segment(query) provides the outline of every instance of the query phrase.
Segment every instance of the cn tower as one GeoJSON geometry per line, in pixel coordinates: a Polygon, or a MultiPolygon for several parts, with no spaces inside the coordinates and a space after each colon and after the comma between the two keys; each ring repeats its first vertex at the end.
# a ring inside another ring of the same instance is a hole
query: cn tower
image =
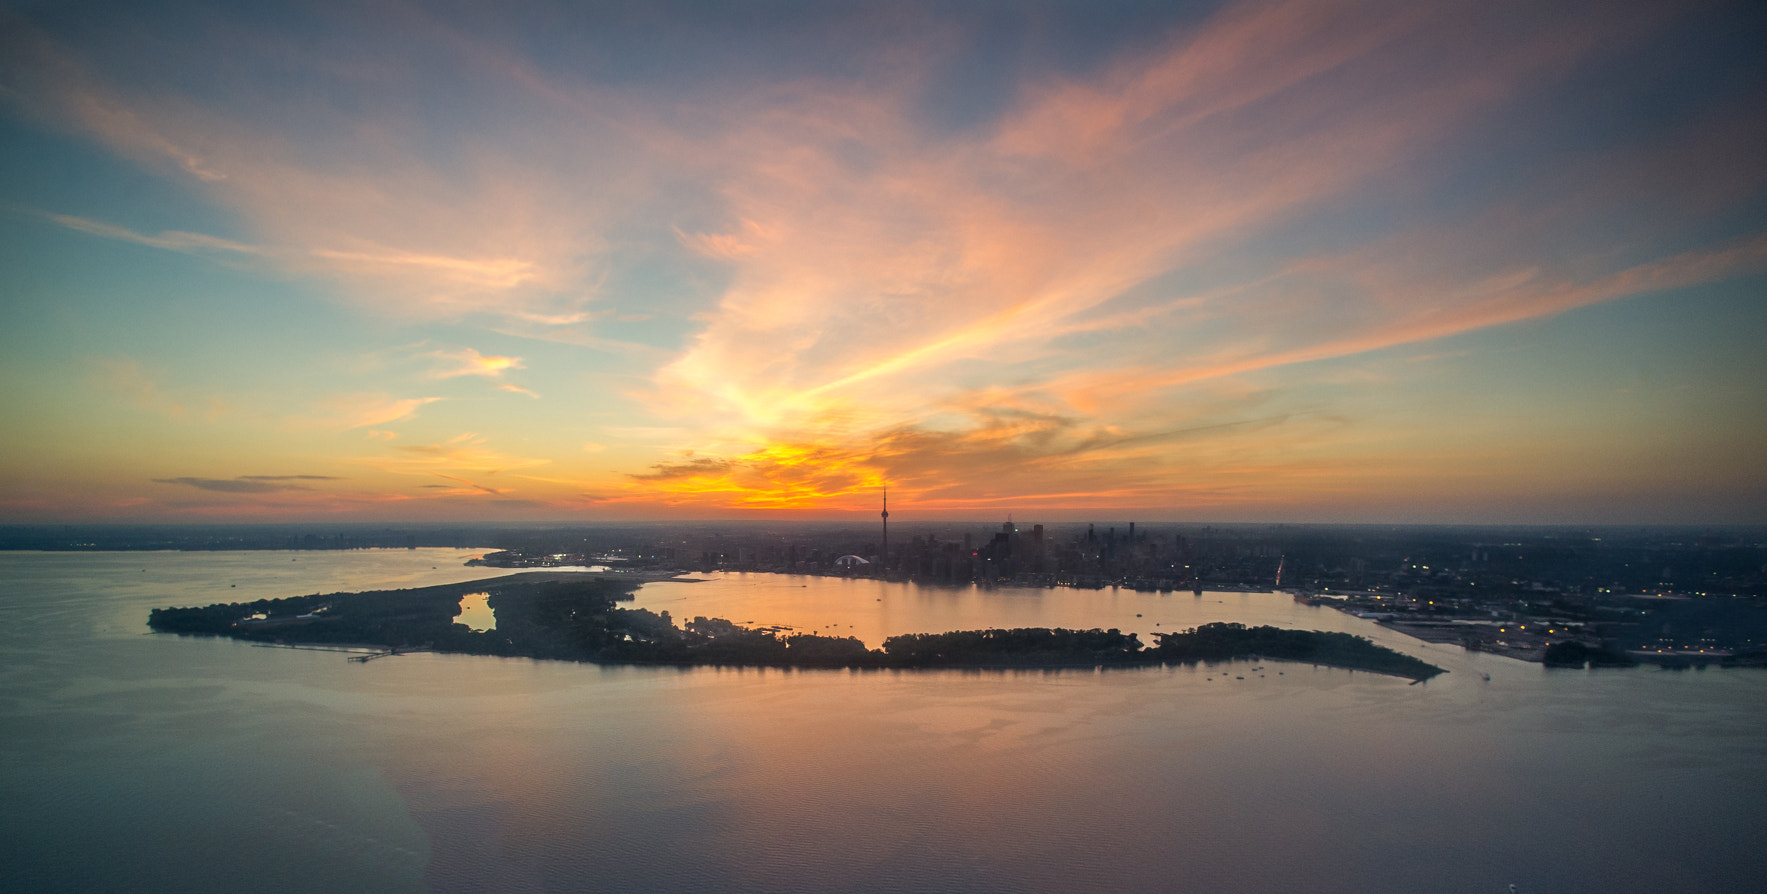
{"type": "Polygon", "coordinates": [[[880,558],[883,564],[883,571],[887,577],[888,542],[888,521],[889,513],[887,507],[887,486],[883,491],[883,510],[881,514],[883,527],[882,538],[882,550],[880,558]]]}

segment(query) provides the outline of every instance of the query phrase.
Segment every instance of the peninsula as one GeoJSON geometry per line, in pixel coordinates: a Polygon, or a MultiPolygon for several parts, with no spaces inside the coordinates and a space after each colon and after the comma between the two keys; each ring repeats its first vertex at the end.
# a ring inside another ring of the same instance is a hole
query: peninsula
{"type": "Polygon", "coordinates": [[[370,645],[382,648],[604,663],[829,668],[1005,668],[1130,667],[1260,658],[1311,663],[1423,680],[1445,671],[1355,635],[1214,623],[1180,633],[1155,634],[1158,644],[1145,648],[1136,634],[1117,630],[999,629],[894,636],[873,650],[858,639],[745,628],[723,619],[697,617],[678,627],[669,613],[616,605],[631,599],[641,581],[611,576],[532,572],[499,578],[415,589],[322,594],[190,608],[154,608],[147,623],[153,631],[290,644],[370,645]],[[478,631],[454,621],[462,596],[483,592],[498,621],[494,630],[478,631]]]}

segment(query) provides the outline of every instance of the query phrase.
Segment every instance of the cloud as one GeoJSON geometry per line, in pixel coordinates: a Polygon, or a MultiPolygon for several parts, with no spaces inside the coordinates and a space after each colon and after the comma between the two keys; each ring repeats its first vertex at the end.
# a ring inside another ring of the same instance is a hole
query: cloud
{"type": "MultiPolygon", "coordinates": [[[[339,269],[385,276],[396,275],[402,270],[413,269],[422,271],[427,275],[473,287],[500,290],[510,289],[536,278],[534,262],[515,258],[472,259],[391,251],[367,252],[315,248],[311,250],[311,256],[336,262],[339,269]]],[[[532,319],[535,315],[523,313],[522,318],[532,319]]]]}
{"type": "MultiPolygon", "coordinates": [[[[750,445],[731,459],[661,464],[633,479],[737,501],[772,493],[781,501],[839,496],[877,477],[911,473],[869,459],[881,443],[979,460],[933,467],[977,487],[996,471],[1024,482],[1056,482],[1084,455],[1105,466],[1130,462],[1123,439],[1074,436],[1072,451],[1033,453],[1020,440],[1000,441],[1000,420],[948,414],[987,395],[1039,402],[1052,414],[1098,431],[1145,431],[1139,415],[1187,390],[1205,393],[1215,382],[1538,319],[1618,298],[1743,275],[1760,267],[1754,241],[1666,257],[1618,256],[1597,235],[1570,250],[1515,244],[1504,258],[1477,258],[1448,240],[1387,254],[1378,233],[1340,269],[1257,236],[1304,224],[1333,233],[1331,209],[1388,181],[1419,177],[1448,144],[1513,99],[1650,30],[1664,7],[1589,24],[1566,10],[1527,11],[1511,22],[1479,21],[1473,6],[1354,3],[1234,4],[1152,52],[1120,58],[1097,73],[1028,84],[995,125],[953,135],[924,131],[905,96],[829,83],[736,122],[716,146],[727,163],[730,230],[674,233],[683,246],[726,263],[732,281],[699,333],[637,398],[705,426],[695,447],[722,440],[750,445]],[[777,460],[807,444],[839,481],[777,460]],[[868,147],[860,163],[846,147],[868,147]]],[[[1624,196],[1629,185],[1618,179],[1584,188],[1624,196]]],[[[1207,419],[1174,420],[1175,429],[1216,431],[1207,419]]],[[[1466,229],[1515,230],[1494,220],[1467,222],[1466,229]]],[[[1113,492],[1102,474],[1082,483],[1113,492]]],[[[1522,212],[1542,221],[1554,212],[1545,207],[1522,212]]],[[[1492,244],[1468,232],[1467,245],[1492,244]]]]}
{"type": "MultiPolygon", "coordinates": [[[[1161,52],[1123,61],[1091,81],[1057,81],[1029,88],[996,129],[973,140],[941,141],[917,130],[903,98],[868,90],[812,94],[728,133],[719,147],[731,163],[730,212],[765,241],[677,233],[686,245],[730,261],[734,282],[684,355],[662,371],[656,397],[674,396],[684,414],[724,409],[753,424],[774,425],[830,412],[896,416],[915,381],[986,363],[1005,368],[1049,354],[1056,339],[1091,325],[1082,315],[1193,259],[1206,245],[1285,222],[1412,159],[1425,146],[1540,70],[1538,38],[1492,56],[1450,55],[1430,77],[1379,85],[1367,70],[1372,56],[1418,57],[1426,49],[1397,49],[1408,42],[1439,43],[1453,16],[1392,11],[1372,4],[1280,4],[1267,7],[1232,7],[1161,52]],[[1265,102],[1343,110],[1337,119],[1248,113],[1265,102]],[[844,162],[842,140],[874,147],[863,167],[844,162]],[[1385,94],[1379,104],[1351,102],[1349,92],[1369,88],[1385,94]],[[789,168],[765,162],[777,156],[794,159],[789,168]]],[[[1572,56],[1587,44],[1559,44],[1572,56]]]]}
{"type": "Polygon", "coordinates": [[[603,429],[611,436],[624,440],[635,440],[640,441],[678,439],[690,435],[690,429],[682,426],[608,426],[603,429]]]}
{"type": "Polygon", "coordinates": [[[386,424],[406,420],[415,416],[418,408],[444,399],[439,397],[389,399],[382,395],[364,396],[350,411],[344,420],[346,428],[359,428],[386,424]]]}
{"type": "Polygon", "coordinates": [[[214,236],[180,231],[164,231],[150,237],[119,226],[71,215],[44,213],[45,217],[63,226],[92,235],[188,254],[205,254],[215,252],[261,256],[268,253],[265,249],[214,236]]]}
{"type": "MultiPolygon", "coordinates": [[[[477,376],[499,381],[506,372],[525,368],[522,358],[510,356],[484,355],[471,347],[453,350],[440,350],[428,352],[427,356],[445,361],[446,365],[431,372],[430,379],[445,379],[466,376],[477,376]]],[[[540,395],[529,389],[509,382],[497,381],[496,388],[538,399],[540,395]]]]}
{"type": "Polygon", "coordinates": [[[642,481],[656,481],[715,478],[722,476],[737,466],[733,460],[701,457],[679,463],[659,463],[652,466],[652,471],[645,473],[634,473],[630,477],[642,481]]]}
{"type": "Polygon", "coordinates": [[[169,129],[155,124],[156,113],[144,111],[135,100],[108,88],[99,78],[35,28],[10,16],[0,40],[0,83],[5,83],[5,98],[30,115],[95,136],[121,154],[157,166],[168,163],[201,182],[225,181],[227,175],[169,129]]]}
{"type": "Polygon", "coordinates": [[[1217,477],[1205,482],[1196,472],[1234,468],[1252,455],[1245,448],[1281,428],[1314,435],[1337,424],[1333,420],[1282,413],[1253,417],[1234,414],[1239,402],[1209,410],[1210,420],[1197,423],[1194,412],[1151,418],[1138,427],[1115,426],[1022,407],[987,405],[951,409],[965,420],[944,430],[909,423],[859,439],[812,440],[816,435],[778,434],[761,440],[764,445],[742,455],[695,457],[657,464],[648,472],[629,475],[624,494],[601,497],[604,501],[793,510],[827,507],[868,510],[884,486],[922,511],[984,511],[996,505],[1060,502],[1065,505],[1146,506],[1172,502],[1230,504],[1246,486],[1225,484],[1217,477]]]}
{"type": "Polygon", "coordinates": [[[484,494],[496,496],[510,493],[509,490],[495,488],[473,482],[467,479],[448,475],[441,475],[440,477],[463,484],[464,488],[451,489],[449,493],[460,494],[484,494]]]}
{"type": "Polygon", "coordinates": [[[561,314],[545,314],[522,311],[518,311],[511,315],[518,319],[529,322],[550,326],[567,326],[587,322],[595,318],[596,314],[585,312],[581,312],[561,314]]]}
{"type": "MultiPolygon", "coordinates": [[[[192,57],[148,66],[149,75],[126,74],[128,55],[85,57],[24,21],[10,21],[0,53],[0,80],[13,107],[54,126],[90,137],[118,154],[190,183],[241,219],[263,248],[228,239],[175,232],[146,236],[97,222],[62,217],[62,224],[167,250],[260,255],[292,274],[330,277],[362,306],[393,315],[500,313],[549,318],[573,318],[588,297],[578,287],[595,266],[582,253],[605,239],[606,201],[584,201],[586,194],[614,200],[642,188],[641,166],[621,164],[626,151],[594,121],[552,116],[529,119],[555,128],[544,134],[514,122],[496,132],[529,145],[519,151],[498,145],[498,138],[453,135],[477,146],[453,164],[421,161],[437,136],[408,114],[371,71],[390,74],[389,63],[364,46],[338,50],[357,59],[301,71],[311,92],[252,97],[230,106],[225,78],[209,79],[214,88],[197,93],[175,86],[192,57]],[[573,188],[560,166],[591,135],[609,164],[599,179],[573,188]],[[323,82],[359,98],[345,107],[311,99],[328,91],[323,82]]],[[[236,23],[257,64],[300,51],[284,37],[236,23]]],[[[502,100],[494,98],[477,112],[498,116],[502,100]]]]}
{"type": "Polygon", "coordinates": [[[218,479],[195,477],[183,477],[160,479],[151,479],[156,483],[182,485],[208,491],[227,493],[258,494],[286,491],[305,491],[311,489],[304,486],[286,483],[290,481],[326,481],[343,480],[332,476],[302,475],[285,475],[281,476],[241,476],[231,479],[218,479]]]}
{"type": "Polygon", "coordinates": [[[140,408],[156,412],[176,420],[184,420],[189,414],[183,403],[166,393],[138,361],[131,357],[121,356],[92,360],[92,380],[102,389],[125,399],[140,408]]]}
{"type": "Polygon", "coordinates": [[[669,360],[676,356],[674,352],[643,343],[609,338],[596,335],[584,328],[572,326],[556,326],[524,327],[510,325],[493,327],[490,331],[501,335],[590,348],[599,351],[632,359],[647,366],[669,360]]]}
{"type": "Polygon", "coordinates": [[[1362,354],[1555,315],[1582,307],[1639,294],[1682,288],[1767,270],[1767,234],[1709,251],[1691,252],[1627,268],[1588,282],[1549,280],[1531,275],[1499,279],[1496,288],[1471,290],[1461,300],[1423,307],[1402,318],[1339,338],[1274,352],[1260,352],[1204,364],[1085,372],[1053,387],[1094,396],[1147,393],[1207,380],[1362,354]]]}
{"type": "MultiPolygon", "coordinates": [[[[231,93],[196,56],[131,79],[117,55],[73,52],[25,28],[8,40],[7,84],[13,103],[185,183],[241,222],[238,240],[173,230],[150,234],[67,214],[48,219],[100,237],[209,257],[243,259],[337,282],[364,309],[404,319],[482,325],[496,333],[620,354],[642,416],[595,432],[668,460],[594,491],[605,500],[669,499],[702,505],[795,506],[854,500],[884,481],[930,503],[983,506],[1033,499],[1241,500],[1253,474],[1325,488],[1324,461],[1279,463],[1251,433],[1279,430],[1336,444],[1355,417],[1308,402],[1323,385],[1375,379],[1316,367],[1404,347],[1425,357],[1454,356],[1453,346],[1411,348],[1626,298],[1733,279],[1763,269],[1758,221],[1763,133],[1756,94],[1690,97],[1698,113],[1663,112],[1672,139],[1611,135],[1647,128],[1587,126],[1578,109],[1623,110],[1636,94],[1588,98],[1585,74],[1667,59],[1653,43],[1675,4],[1300,2],[1225,2],[1066,67],[1029,55],[986,108],[958,125],[928,113],[958,37],[903,47],[856,39],[839,66],[819,68],[785,57],[744,78],[610,81],[523,58],[519,44],[441,14],[420,17],[388,45],[341,36],[322,66],[283,35],[251,33],[295,63],[280,84],[231,93]],[[450,91],[449,117],[428,117],[406,95],[419,80],[450,91]],[[597,325],[647,320],[652,345],[606,338],[597,325]]],[[[545,462],[493,451],[483,437],[393,447],[360,462],[401,474],[452,474],[448,488],[486,495],[484,475],[545,462]]],[[[393,439],[385,429],[441,398],[369,393],[335,398],[306,423],[393,439]]],[[[502,390],[539,397],[514,379],[525,359],[462,347],[428,351],[435,381],[478,376],[502,390]]],[[[106,373],[112,389],[170,416],[186,413],[136,366],[106,373]]]]}
{"type": "Polygon", "coordinates": [[[740,231],[729,233],[687,233],[676,227],[673,231],[678,241],[693,252],[707,257],[728,260],[737,259],[758,251],[764,244],[773,240],[776,235],[775,231],[753,220],[743,220],[740,231]]]}
{"type": "Polygon", "coordinates": [[[393,474],[449,477],[473,474],[495,474],[506,471],[536,467],[550,463],[548,459],[513,456],[487,449],[488,438],[473,432],[466,432],[442,442],[429,444],[390,445],[388,455],[356,458],[355,462],[393,474]]]}
{"type": "MultiPolygon", "coordinates": [[[[420,408],[445,399],[440,397],[395,398],[385,393],[361,393],[335,396],[319,403],[318,413],[293,419],[294,426],[305,428],[323,428],[346,430],[385,425],[408,420],[414,417],[420,408]]],[[[393,433],[371,431],[368,436],[373,439],[392,440],[393,433]]]]}
{"type": "Polygon", "coordinates": [[[462,348],[455,350],[441,350],[429,352],[428,356],[447,361],[448,365],[434,371],[430,374],[432,378],[442,379],[470,375],[499,378],[508,370],[525,368],[522,359],[518,357],[491,355],[483,355],[473,348],[462,348]]]}

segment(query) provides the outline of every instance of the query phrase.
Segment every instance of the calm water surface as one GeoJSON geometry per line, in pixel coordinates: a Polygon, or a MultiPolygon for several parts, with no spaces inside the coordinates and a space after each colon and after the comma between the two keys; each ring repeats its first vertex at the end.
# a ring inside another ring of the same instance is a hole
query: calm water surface
{"type": "Polygon", "coordinates": [[[637,603],[684,620],[698,614],[856,636],[874,646],[893,633],[996,626],[1111,626],[1144,634],[1220,620],[1358,632],[1451,669],[1427,684],[1281,662],[1109,672],[853,672],[614,668],[462,656],[412,655],[356,665],[335,654],[152,635],[143,626],[150,607],[490,578],[453,550],[335,552],[0,554],[0,891],[1147,891],[1498,892],[1759,891],[1767,824],[1767,672],[1558,671],[1423,643],[1275,594],[947,589],[774,575],[720,575],[705,583],[647,585],[637,603]]]}

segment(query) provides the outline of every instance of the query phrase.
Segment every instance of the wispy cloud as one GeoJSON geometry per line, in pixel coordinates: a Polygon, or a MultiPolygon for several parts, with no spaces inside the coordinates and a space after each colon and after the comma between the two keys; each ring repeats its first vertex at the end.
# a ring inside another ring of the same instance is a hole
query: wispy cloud
{"type": "Polygon", "coordinates": [[[1201,365],[1091,371],[1053,387],[1092,394],[1146,392],[1217,378],[1367,353],[1555,315],[1589,305],[1640,294],[1692,286],[1767,270],[1767,238],[1766,234],[1712,251],[1691,252],[1625,269],[1590,281],[1538,281],[1532,275],[1515,278],[1495,290],[1475,289],[1464,302],[1422,307],[1406,318],[1337,339],[1321,341],[1288,350],[1255,354],[1201,365]]]}
{"type": "Polygon", "coordinates": [[[490,331],[501,335],[588,348],[629,359],[649,366],[668,361],[676,356],[675,352],[644,343],[624,340],[597,335],[587,327],[565,324],[534,326],[505,325],[493,327],[490,331]]]}
{"type": "Polygon", "coordinates": [[[765,244],[774,240],[778,234],[754,220],[744,220],[739,231],[726,233],[687,233],[676,227],[673,232],[681,244],[697,254],[716,259],[733,260],[755,253],[765,244]]]}
{"type": "Polygon", "coordinates": [[[393,474],[435,476],[493,475],[507,471],[531,468],[548,464],[548,459],[515,456],[488,449],[489,439],[477,433],[466,432],[442,442],[426,444],[390,445],[388,454],[356,458],[356,463],[393,474]]]}
{"type": "Polygon", "coordinates": [[[122,154],[155,165],[170,164],[201,182],[225,181],[227,175],[186,140],[179,139],[163,120],[166,107],[144,110],[136,97],[124,96],[105,85],[100,78],[28,24],[10,16],[0,37],[0,78],[6,85],[5,98],[20,107],[24,112],[97,137],[122,154]]]}
{"type": "MultiPolygon", "coordinates": [[[[477,164],[469,171],[417,163],[421,125],[408,118],[388,116],[366,123],[344,109],[309,105],[298,115],[303,125],[210,104],[150,79],[125,84],[25,22],[10,22],[0,60],[0,76],[13,107],[63,128],[92,137],[121,155],[189,177],[204,192],[241,216],[267,249],[228,239],[173,232],[149,237],[109,224],[62,217],[60,223],[100,235],[178,251],[260,255],[294,273],[323,275],[341,281],[356,299],[382,312],[460,315],[487,311],[566,319],[582,312],[582,298],[565,296],[583,277],[582,250],[603,240],[600,203],[572,207],[579,190],[559,191],[559,183],[524,174],[537,156],[498,151],[486,140],[477,164]],[[353,134],[327,151],[310,139],[316,124],[334,137],[353,134]]],[[[592,188],[616,187],[623,181],[610,176],[592,188]]]]}
{"type": "Polygon", "coordinates": [[[266,251],[259,247],[209,235],[179,231],[163,231],[155,235],[141,234],[120,226],[71,215],[44,213],[45,217],[68,228],[100,237],[119,240],[166,250],[194,254],[218,252],[257,256],[266,255],[266,251]]]}
{"type": "MultiPolygon", "coordinates": [[[[335,396],[319,401],[315,413],[292,418],[291,423],[298,428],[321,428],[348,430],[381,426],[409,420],[415,416],[421,408],[444,399],[440,397],[397,398],[385,393],[361,393],[335,396]]],[[[370,431],[370,438],[392,439],[395,433],[382,431],[370,431]]]]}
{"type": "Polygon", "coordinates": [[[492,380],[498,389],[537,399],[541,396],[529,388],[502,380],[506,373],[526,368],[523,359],[519,357],[498,355],[485,355],[472,348],[438,350],[427,352],[426,356],[442,361],[442,365],[432,370],[428,376],[433,379],[448,379],[469,376],[474,376],[492,380]]]}
{"type": "Polygon", "coordinates": [[[131,357],[121,356],[92,360],[92,380],[101,389],[125,399],[140,408],[150,410],[178,420],[186,419],[189,414],[183,403],[165,392],[139,361],[131,357]]]}
{"type": "MultiPolygon", "coordinates": [[[[341,269],[383,275],[395,274],[402,269],[413,269],[466,285],[500,290],[513,288],[535,278],[534,262],[515,258],[476,259],[398,252],[362,252],[316,248],[311,250],[312,257],[338,262],[341,269]]],[[[522,313],[523,318],[531,318],[537,315],[522,313]]]]}
{"type": "Polygon", "coordinates": [[[431,378],[443,379],[471,375],[497,379],[510,370],[521,369],[525,366],[519,357],[492,355],[484,355],[472,348],[462,348],[455,350],[440,350],[429,352],[429,356],[445,361],[445,365],[431,372],[431,378]]]}
{"type": "Polygon", "coordinates": [[[496,496],[504,495],[510,492],[509,490],[490,487],[482,484],[476,483],[465,478],[447,475],[438,476],[458,483],[461,487],[451,487],[444,485],[422,485],[426,488],[443,488],[447,493],[457,495],[469,495],[482,494],[496,496]]]}
{"type": "Polygon", "coordinates": [[[225,493],[254,494],[310,490],[308,486],[289,483],[296,481],[334,481],[342,479],[333,476],[311,475],[288,475],[274,476],[253,475],[224,479],[197,477],[186,477],[151,479],[156,483],[182,485],[202,490],[225,493]]]}
{"type": "Polygon", "coordinates": [[[668,462],[655,464],[649,472],[631,474],[632,478],[642,481],[666,481],[688,479],[704,480],[722,478],[737,466],[737,462],[728,459],[704,457],[677,462],[668,462]]]}

